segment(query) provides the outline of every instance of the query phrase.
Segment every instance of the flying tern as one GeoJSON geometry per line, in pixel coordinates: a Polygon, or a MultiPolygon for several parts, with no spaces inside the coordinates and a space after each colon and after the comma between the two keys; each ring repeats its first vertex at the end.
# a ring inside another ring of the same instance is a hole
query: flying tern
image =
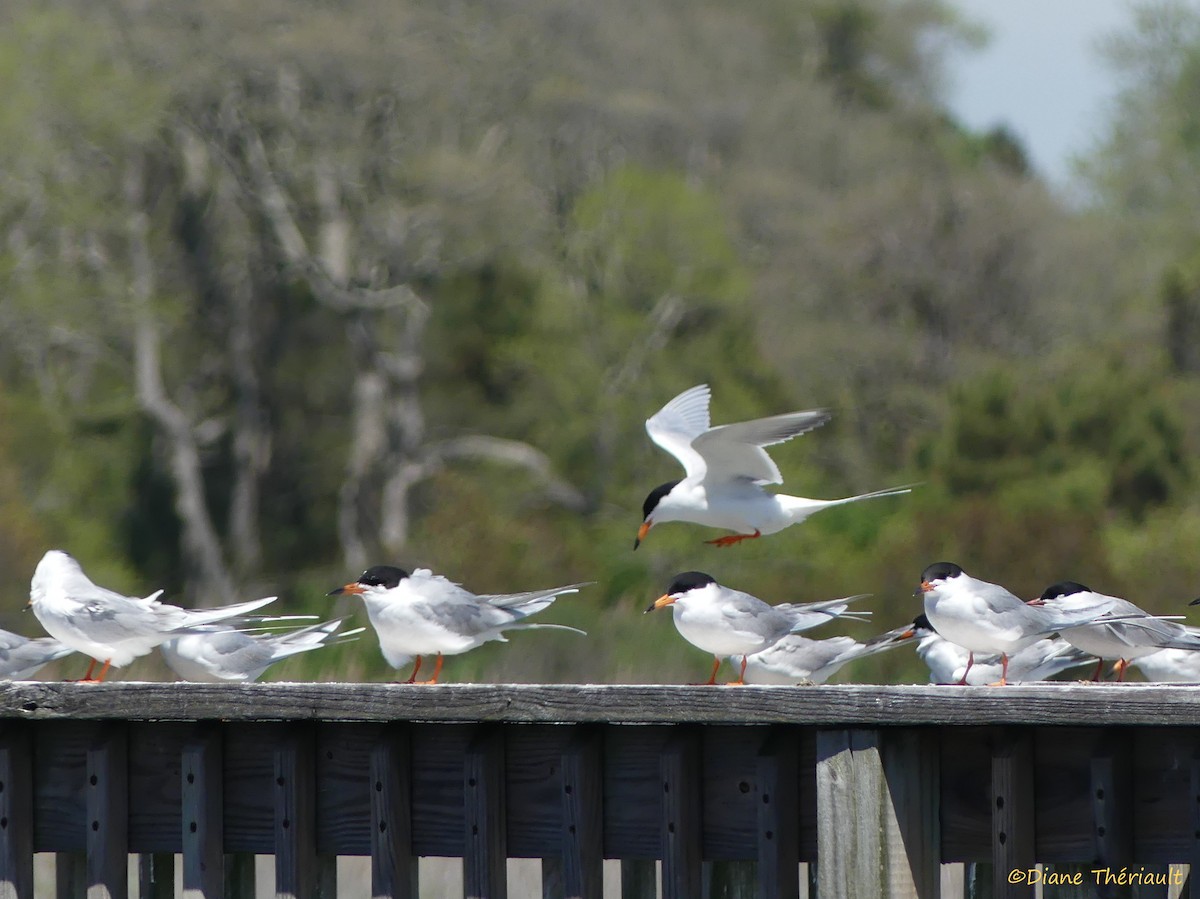
{"type": "Polygon", "coordinates": [[[912,487],[901,487],[832,500],[821,500],[765,492],[762,485],[783,483],[781,472],[763,447],[788,441],[829,421],[829,412],[819,409],[790,413],[711,428],[709,414],[710,388],[703,383],[678,395],[645,422],[650,439],[681,462],[686,477],[657,486],[643,501],[643,518],[634,546],[635,550],[654,525],[671,521],[683,521],[736,532],[707,542],[720,547],[774,533],[802,521],[822,509],[867,499],[909,493],[912,487]]]}

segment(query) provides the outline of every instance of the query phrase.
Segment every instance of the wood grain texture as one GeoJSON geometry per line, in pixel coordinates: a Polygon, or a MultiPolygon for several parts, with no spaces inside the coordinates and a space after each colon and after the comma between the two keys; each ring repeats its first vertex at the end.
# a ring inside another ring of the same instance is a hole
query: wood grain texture
{"type": "Polygon", "coordinates": [[[398,725],[381,733],[370,750],[369,775],[371,838],[371,870],[372,896],[376,899],[415,899],[418,893],[418,865],[412,851],[412,837],[411,742],[408,727],[398,725]]]}
{"type": "Polygon", "coordinates": [[[799,899],[798,867],[800,859],[800,787],[799,770],[801,762],[799,733],[793,728],[780,728],[772,732],[759,751],[757,759],[757,795],[758,899],[799,899]]]}
{"type": "Polygon", "coordinates": [[[32,744],[28,726],[13,722],[0,730],[0,899],[23,899],[33,895],[33,818],[34,820],[32,744]]]}
{"type": "Polygon", "coordinates": [[[1008,731],[997,735],[992,752],[991,777],[993,840],[992,849],[994,897],[1009,899],[1022,899],[1035,895],[1034,886],[1023,881],[1013,882],[1010,871],[1031,869],[1035,861],[1034,768],[1033,737],[1029,731],[1008,731]]]}
{"type": "Polygon", "coordinates": [[[493,726],[481,726],[466,750],[463,767],[464,823],[463,882],[465,899],[507,899],[507,851],[505,801],[505,744],[503,730],[493,726]]]}
{"type": "Polygon", "coordinates": [[[663,855],[662,874],[662,899],[691,899],[701,895],[703,814],[703,803],[701,793],[701,736],[691,728],[680,728],[663,748],[660,764],[663,801],[662,834],[663,855]]]}
{"type": "Polygon", "coordinates": [[[276,897],[283,899],[316,899],[318,880],[315,810],[316,806],[315,749],[315,735],[309,727],[292,726],[274,752],[274,792],[276,897]]]}
{"type": "Polygon", "coordinates": [[[582,722],[744,724],[800,723],[825,726],[974,725],[1007,724],[1070,726],[1127,725],[1200,726],[1200,686],[1139,684],[1081,685],[1067,682],[998,688],[925,685],[884,686],[854,685],[713,687],[699,686],[551,685],[430,685],[322,683],[213,684],[116,682],[100,684],[15,682],[0,684],[0,718],[49,719],[61,718],[183,721],[213,719],[236,721],[280,720],[577,723],[582,722]]]}
{"type": "Polygon", "coordinates": [[[602,736],[598,730],[585,725],[580,728],[572,727],[571,739],[561,753],[562,860],[561,867],[562,895],[567,899],[603,899],[603,785],[602,736]]]}
{"type": "Polygon", "coordinates": [[[129,794],[127,750],[128,742],[126,729],[122,724],[113,723],[104,727],[87,751],[86,763],[87,877],[87,899],[125,899],[128,893],[128,808],[129,794]]]}
{"type": "Polygon", "coordinates": [[[224,833],[223,829],[222,748],[220,729],[212,727],[184,746],[181,759],[181,836],[183,859],[182,875],[183,899],[214,899],[223,895],[224,873],[224,833]]]}

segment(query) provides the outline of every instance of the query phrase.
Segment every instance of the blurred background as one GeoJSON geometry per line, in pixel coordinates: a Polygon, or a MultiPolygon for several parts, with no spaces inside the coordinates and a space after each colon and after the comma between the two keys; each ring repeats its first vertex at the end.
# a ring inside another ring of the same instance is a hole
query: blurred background
{"type": "MultiPolygon", "coordinates": [[[[34,564],[48,547],[69,550],[99,584],[189,606],[279,594],[281,612],[366,616],[353,598],[324,595],[374,563],[431,568],[477,592],[511,592],[585,580],[596,583],[539,616],[591,633],[529,632],[446,662],[444,681],[678,682],[703,678],[710,661],[676,634],[668,614],[640,614],[679,570],[698,569],[774,603],[871,592],[872,623],[841,622],[810,634],[869,636],[913,618],[920,570],[944,558],[1028,598],[1066,577],[1172,614],[1200,592],[1200,11],[1182,2],[1122,5],[1095,58],[1113,89],[1072,159],[1046,173],[1015,128],[968,121],[952,71],[987,46],[987,27],[968,7],[937,0],[659,0],[455,2],[216,0],[200,5],[11,0],[0,13],[0,626],[31,635],[41,631],[23,608],[34,564]],[[720,550],[701,543],[718,533],[681,523],[661,526],[633,553],[644,495],[679,470],[644,434],[644,420],[681,389],[711,383],[714,424],[823,405],[836,413],[832,424],[773,451],[790,493],[827,498],[920,481],[914,494],[830,510],[778,535],[720,550]]],[[[305,655],[271,669],[268,679],[394,680],[369,630],[360,641],[305,655]]],[[[850,666],[837,681],[921,682],[928,674],[904,649],[850,666]]],[[[155,655],[118,672],[126,680],[167,676],[155,655]]],[[[76,655],[45,675],[80,677],[86,661],[76,655]]],[[[1006,95],[1034,99],[1041,89],[1016,81],[1006,95]]]]}

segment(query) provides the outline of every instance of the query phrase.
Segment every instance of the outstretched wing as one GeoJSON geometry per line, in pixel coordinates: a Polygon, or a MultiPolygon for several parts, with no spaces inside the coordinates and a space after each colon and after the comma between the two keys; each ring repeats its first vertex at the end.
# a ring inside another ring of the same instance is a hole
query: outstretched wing
{"type": "Polygon", "coordinates": [[[745,480],[768,484],[782,484],[781,472],[763,447],[784,442],[826,423],[831,417],[827,411],[819,409],[790,413],[712,428],[695,438],[691,448],[703,458],[706,480],[713,482],[745,480]]]}
{"type": "Polygon", "coordinates": [[[707,384],[701,384],[682,392],[646,421],[646,430],[653,442],[679,460],[683,466],[688,477],[701,478],[705,473],[705,461],[693,447],[693,441],[709,430],[709,412],[710,390],[707,384]]]}

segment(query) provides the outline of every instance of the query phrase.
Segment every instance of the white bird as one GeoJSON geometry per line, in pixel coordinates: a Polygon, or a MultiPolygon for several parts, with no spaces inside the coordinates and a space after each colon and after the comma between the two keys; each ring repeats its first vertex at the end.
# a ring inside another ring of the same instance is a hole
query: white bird
{"type": "MultiPolygon", "coordinates": [[[[1001,659],[998,655],[978,655],[968,670],[970,651],[945,639],[934,630],[925,615],[921,613],[910,626],[899,630],[918,637],[917,654],[930,670],[931,683],[979,686],[990,684],[998,680],[1003,674],[1001,659]]],[[[1012,683],[1041,681],[1063,671],[1091,663],[1092,657],[1056,636],[1041,638],[1012,654],[1009,659],[1007,677],[1012,683]]]]}
{"type": "Polygon", "coordinates": [[[867,594],[811,603],[771,605],[748,593],[721,586],[709,575],[695,570],[676,575],[664,594],[646,608],[645,613],[671,606],[675,625],[681,636],[691,644],[712,654],[714,662],[707,685],[715,684],[716,675],[724,656],[740,657],[739,678],[730,684],[743,684],[749,656],[772,646],[789,634],[798,633],[839,617],[868,617],[870,613],[847,611],[849,604],[867,594]]]}
{"type": "Polygon", "coordinates": [[[356,581],[330,591],[330,595],[347,593],[362,596],[371,623],[377,633],[385,660],[396,669],[402,667],[415,655],[416,662],[407,683],[436,683],[443,665],[443,656],[463,653],[492,640],[506,642],[505,631],[544,628],[584,632],[566,625],[530,623],[523,619],[546,608],[560,595],[575,593],[583,584],[505,595],[477,595],[427,569],[415,569],[411,574],[403,569],[387,565],[368,568],[356,581]],[[415,677],[422,664],[422,656],[434,653],[438,656],[430,680],[416,682],[415,677]]]}
{"type": "Polygon", "coordinates": [[[762,485],[783,483],[781,472],[763,447],[782,443],[828,422],[830,414],[820,409],[790,413],[710,428],[709,409],[710,387],[701,384],[678,395],[645,422],[648,435],[659,446],[678,459],[685,471],[685,478],[660,485],[648,495],[643,505],[643,519],[634,546],[635,550],[653,525],[678,520],[736,532],[707,542],[723,546],[777,532],[826,508],[866,499],[909,493],[912,487],[896,488],[832,500],[820,500],[765,492],[762,485]]]}
{"type": "Polygon", "coordinates": [[[1159,683],[1200,683],[1200,654],[1193,650],[1163,649],[1151,654],[1132,659],[1130,664],[1138,668],[1148,681],[1159,683]]]}
{"type": "Polygon", "coordinates": [[[87,576],[74,558],[59,549],[46,552],[38,564],[31,582],[30,606],[46,631],[67,646],[93,658],[83,681],[101,682],[111,666],[121,667],[150,652],[175,632],[248,613],[273,601],[272,597],[210,609],[190,610],[159,602],[160,590],[144,598],[126,596],[96,585],[87,576]],[[97,660],[104,663],[99,675],[93,679],[92,674],[97,660]]]}
{"type": "Polygon", "coordinates": [[[1050,586],[1034,602],[1067,614],[1076,608],[1094,606],[1099,600],[1108,602],[1114,615],[1137,620],[1133,623],[1125,622],[1100,623],[1073,628],[1062,633],[1063,639],[1099,660],[1092,679],[1098,681],[1105,660],[1113,660],[1118,681],[1122,680],[1130,661],[1167,649],[1189,651],[1200,650],[1200,636],[1175,621],[1156,618],[1127,600],[1097,593],[1084,585],[1071,581],[1063,581],[1050,586]]]}
{"type": "Polygon", "coordinates": [[[0,678],[14,680],[25,679],[50,662],[73,653],[73,649],[50,637],[29,638],[4,630],[0,630],[0,678]]]}
{"type": "Polygon", "coordinates": [[[335,636],[340,641],[361,632],[363,627],[338,634],[344,619],[336,619],[281,633],[252,634],[220,625],[208,625],[171,638],[159,646],[167,665],[184,681],[216,683],[229,681],[254,682],[273,664],[294,655],[329,645],[335,636]]]}
{"type": "Polygon", "coordinates": [[[1002,586],[970,577],[956,563],[940,562],[926,567],[915,595],[924,597],[925,615],[939,635],[969,650],[968,671],[974,662],[974,653],[999,654],[1001,658],[1001,676],[997,684],[1005,685],[1010,655],[1042,638],[1067,629],[1095,623],[1102,616],[1112,617],[1113,605],[1112,599],[1098,596],[1091,602],[1078,602],[1067,613],[1050,607],[1025,603],[1002,586]]]}
{"type": "MultiPolygon", "coordinates": [[[[824,683],[849,662],[903,645],[916,639],[910,630],[907,635],[900,632],[889,632],[861,643],[848,636],[840,636],[819,640],[814,640],[798,634],[789,634],[768,648],[746,656],[746,666],[743,678],[746,684],[765,684],[792,685],[803,682],[818,684],[824,683]]],[[[730,663],[737,664],[737,656],[730,656],[730,663]]]]}

